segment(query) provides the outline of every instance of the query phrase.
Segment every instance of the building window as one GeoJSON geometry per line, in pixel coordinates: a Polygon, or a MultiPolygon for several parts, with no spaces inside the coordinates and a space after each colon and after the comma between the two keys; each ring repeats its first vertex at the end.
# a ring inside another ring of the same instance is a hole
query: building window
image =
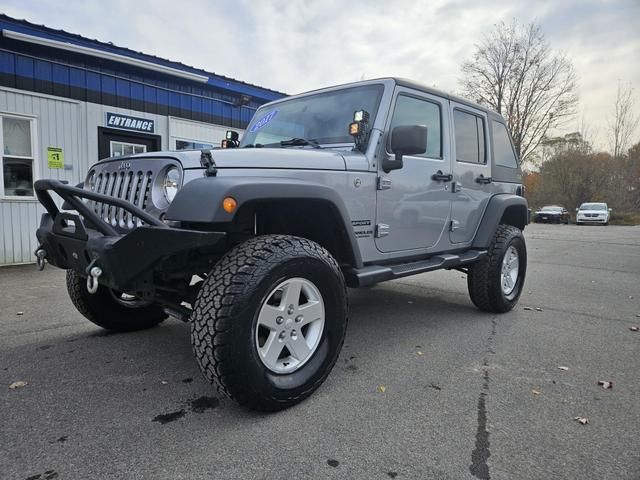
{"type": "Polygon", "coordinates": [[[455,135],[456,156],[456,160],[462,162],[475,163],[486,164],[485,153],[485,134],[484,119],[479,116],[455,109],[453,115],[455,135]]]}
{"type": "Polygon", "coordinates": [[[2,176],[0,180],[0,194],[5,197],[34,197],[33,185],[35,174],[33,119],[15,116],[0,115],[0,144],[2,149],[1,166],[2,176]]]}
{"type": "Polygon", "coordinates": [[[205,143],[187,140],[175,139],[175,146],[174,150],[202,149],[210,149],[214,148],[212,143],[205,143]]]}
{"type": "Polygon", "coordinates": [[[110,157],[116,157],[126,155],[131,155],[135,154],[144,153],[147,151],[147,146],[142,144],[137,144],[124,142],[112,141],[110,143],[110,157]]]}

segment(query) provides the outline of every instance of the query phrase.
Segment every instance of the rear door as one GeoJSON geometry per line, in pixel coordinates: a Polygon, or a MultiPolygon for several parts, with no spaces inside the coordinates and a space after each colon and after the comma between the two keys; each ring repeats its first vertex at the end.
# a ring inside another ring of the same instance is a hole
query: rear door
{"type": "Polygon", "coordinates": [[[485,113],[471,107],[451,102],[453,166],[453,173],[450,234],[450,241],[455,244],[466,243],[472,240],[488,201],[491,195],[491,166],[489,144],[488,120],[485,113]]]}
{"type": "Polygon", "coordinates": [[[389,252],[429,248],[436,244],[446,228],[450,206],[449,181],[433,180],[432,176],[438,173],[446,175],[451,173],[450,154],[443,141],[449,134],[448,121],[449,108],[447,99],[399,86],[394,93],[393,109],[386,125],[386,148],[381,148],[381,155],[393,156],[389,149],[391,132],[394,127],[402,125],[427,125],[427,153],[419,155],[407,155],[403,157],[404,167],[387,173],[380,171],[377,199],[376,247],[383,252],[389,252]]]}

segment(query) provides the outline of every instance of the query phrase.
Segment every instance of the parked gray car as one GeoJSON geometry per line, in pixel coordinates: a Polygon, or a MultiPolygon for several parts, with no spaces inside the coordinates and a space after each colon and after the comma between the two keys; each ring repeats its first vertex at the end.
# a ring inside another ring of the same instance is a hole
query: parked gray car
{"type": "Polygon", "coordinates": [[[467,101],[406,80],[386,78],[321,89],[272,102],[258,109],[240,141],[236,132],[228,131],[224,148],[200,151],[156,152],[103,160],[91,166],[84,184],[73,187],[54,180],[36,181],[37,196],[47,211],[37,232],[40,245],[35,254],[42,269],[46,262],[67,270],[67,287],[73,303],[86,318],[107,330],[128,331],[154,327],[170,314],[191,323],[193,349],[203,375],[228,396],[253,409],[272,411],[290,406],[309,396],[325,379],[335,363],[344,340],[347,323],[347,286],[355,288],[439,269],[453,269],[466,273],[471,300],[479,309],[496,314],[512,310],[522,291],[528,261],[523,232],[528,220],[528,205],[522,195],[521,172],[504,120],[495,113],[467,101]],[[52,200],[51,191],[65,199],[62,209],[52,200]]]}

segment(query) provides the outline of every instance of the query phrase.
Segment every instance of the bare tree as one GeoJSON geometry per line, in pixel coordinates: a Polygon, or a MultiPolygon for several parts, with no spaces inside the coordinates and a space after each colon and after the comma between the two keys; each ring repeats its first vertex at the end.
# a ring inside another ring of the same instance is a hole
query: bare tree
{"type": "Polygon", "coordinates": [[[626,153],[628,147],[632,137],[639,123],[640,117],[636,116],[633,111],[635,100],[632,87],[618,82],[617,94],[616,95],[614,117],[610,123],[609,128],[609,138],[611,151],[615,159],[619,158],[626,153]]]}
{"type": "Polygon", "coordinates": [[[505,117],[519,157],[523,160],[527,159],[550,130],[575,114],[578,99],[576,93],[576,78],[571,61],[561,54],[553,52],[546,41],[539,24],[533,23],[522,27],[514,20],[510,25],[500,22],[475,48],[472,61],[467,61],[462,64],[463,77],[460,82],[465,95],[479,103],[492,108],[505,117]]]}

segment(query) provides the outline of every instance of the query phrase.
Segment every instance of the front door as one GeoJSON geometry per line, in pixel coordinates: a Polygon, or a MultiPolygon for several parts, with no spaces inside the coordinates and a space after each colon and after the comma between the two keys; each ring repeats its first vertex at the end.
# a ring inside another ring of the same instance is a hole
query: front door
{"type": "Polygon", "coordinates": [[[387,122],[387,147],[381,151],[381,155],[393,156],[389,150],[391,132],[394,127],[404,125],[427,125],[427,150],[425,154],[403,157],[404,167],[386,174],[380,170],[380,178],[377,197],[376,247],[383,252],[390,252],[408,250],[424,250],[435,245],[442,236],[448,222],[450,200],[449,181],[431,178],[435,175],[445,176],[451,173],[451,163],[448,149],[444,148],[442,139],[449,135],[448,119],[449,111],[447,99],[405,88],[398,88],[394,94],[394,110],[387,122]]]}
{"type": "Polygon", "coordinates": [[[451,107],[453,130],[453,173],[450,236],[451,242],[457,244],[470,242],[473,238],[491,194],[491,167],[486,114],[480,111],[464,105],[452,103],[451,107]]]}

